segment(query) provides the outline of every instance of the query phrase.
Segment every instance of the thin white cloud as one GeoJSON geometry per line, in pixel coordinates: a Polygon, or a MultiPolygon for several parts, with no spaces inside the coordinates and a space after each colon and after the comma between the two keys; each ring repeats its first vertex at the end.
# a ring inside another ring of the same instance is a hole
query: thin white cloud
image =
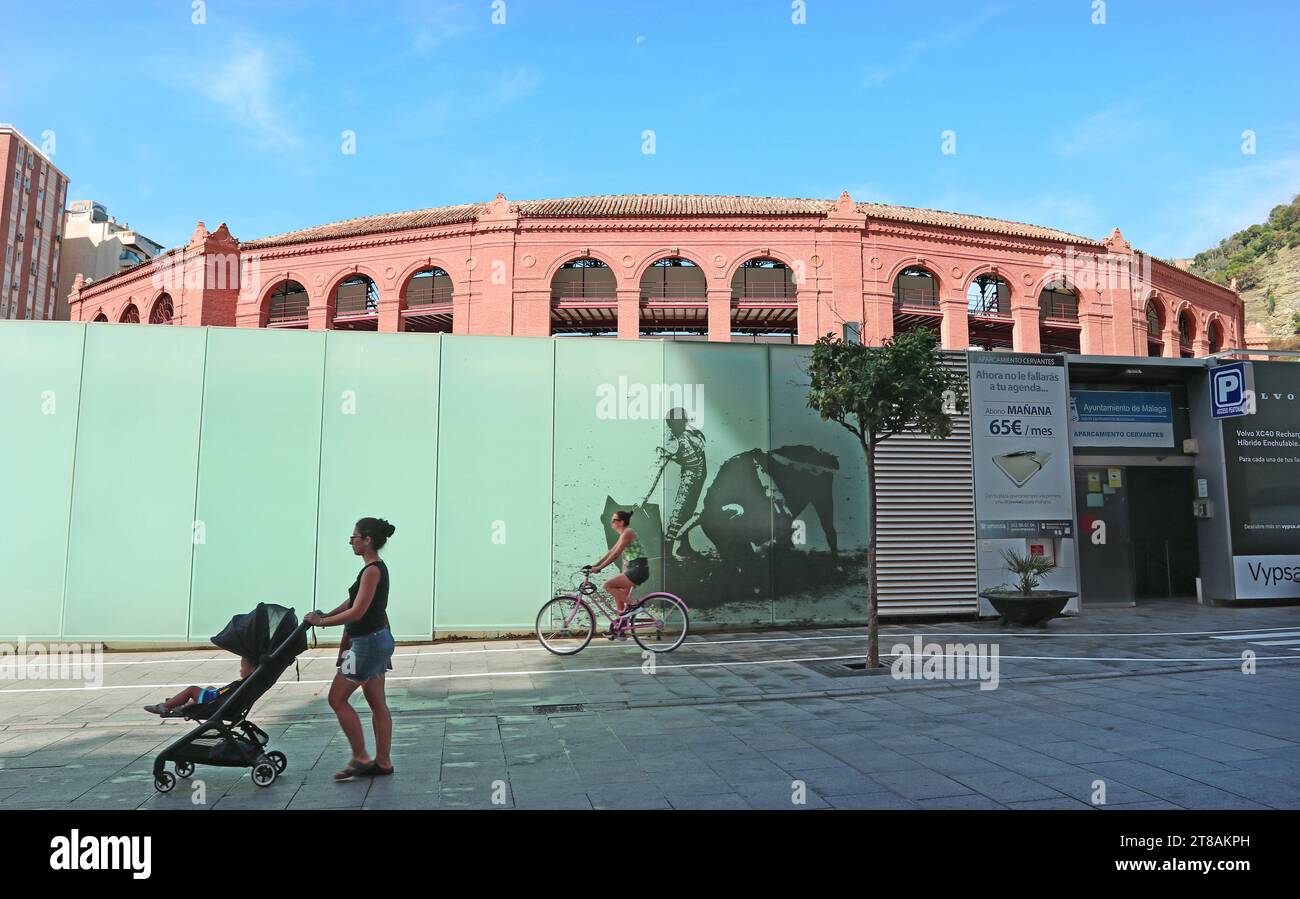
{"type": "Polygon", "coordinates": [[[1059,155],[1069,157],[1089,154],[1130,145],[1153,132],[1154,125],[1148,114],[1140,110],[1136,100],[1130,99],[1115,103],[1085,117],[1072,127],[1068,127],[1053,141],[1052,150],[1059,155]]]}
{"type": "Polygon", "coordinates": [[[984,9],[971,18],[933,36],[912,42],[904,47],[898,60],[891,65],[875,67],[867,71],[862,85],[867,88],[876,87],[926,58],[935,51],[961,44],[1011,7],[1005,4],[998,4],[984,9]]]}
{"type": "Polygon", "coordinates": [[[522,67],[518,67],[511,71],[503,72],[496,85],[491,97],[492,106],[499,108],[513,103],[535,92],[540,86],[542,82],[541,76],[536,71],[522,67]]]}
{"type": "Polygon", "coordinates": [[[194,83],[201,95],[220,109],[229,121],[241,130],[263,150],[296,149],[302,145],[302,139],[282,97],[282,79],[291,67],[292,53],[283,48],[269,47],[264,41],[242,41],[222,54],[222,60],[211,70],[205,71],[202,80],[194,83]]]}
{"type": "Polygon", "coordinates": [[[396,12],[398,20],[402,21],[411,33],[410,51],[418,55],[426,55],[447,41],[456,39],[474,30],[472,23],[479,11],[470,12],[462,3],[432,2],[428,0],[408,0],[399,6],[396,12]]]}

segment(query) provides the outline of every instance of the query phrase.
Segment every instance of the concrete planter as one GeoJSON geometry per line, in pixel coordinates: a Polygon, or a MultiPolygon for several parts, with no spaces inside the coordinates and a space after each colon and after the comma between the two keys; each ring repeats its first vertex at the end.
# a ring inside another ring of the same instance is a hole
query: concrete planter
{"type": "Polygon", "coordinates": [[[1046,627],[1047,622],[1058,616],[1072,597],[1077,596],[1076,592],[1067,591],[1035,590],[1028,594],[1007,592],[989,591],[980,592],[980,596],[987,599],[1001,616],[1001,624],[1008,624],[1046,627]]]}

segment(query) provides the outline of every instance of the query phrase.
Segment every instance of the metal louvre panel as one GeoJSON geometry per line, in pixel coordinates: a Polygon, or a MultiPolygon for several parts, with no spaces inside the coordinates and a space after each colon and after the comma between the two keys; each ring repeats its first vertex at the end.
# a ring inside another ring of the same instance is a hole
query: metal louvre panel
{"type": "MultiPolygon", "coordinates": [[[[940,442],[923,435],[901,434],[884,441],[877,450],[877,556],[880,615],[894,617],[978,612],[978,590],[972,453],[969,413],[957,418],[952,436],[940,442]]],[[[945,362],[955,369],[966,373],[965,353],[944,353],[945,362]]]]}

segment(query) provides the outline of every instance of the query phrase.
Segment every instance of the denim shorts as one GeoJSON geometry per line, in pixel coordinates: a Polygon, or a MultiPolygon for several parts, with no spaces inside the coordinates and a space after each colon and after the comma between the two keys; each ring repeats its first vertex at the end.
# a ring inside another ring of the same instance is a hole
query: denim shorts
{"type": "Polygon", "coordinates": [[[355,683],[362,683],[371,678],[384,675],[390,658],[395,648],[395,642],[390,629],[386,627],[374,633],[361,636],[351,636],[350,648],[344,653],[338,672],[348,680],[355,683]]]}
{"type": "Polygon", "coordinates": [[[643,556],[631,560],[627,563],[623,572],[634,585],[639,586],[643,584],[649,579],[650,571],[647,558],[643,556]]]}

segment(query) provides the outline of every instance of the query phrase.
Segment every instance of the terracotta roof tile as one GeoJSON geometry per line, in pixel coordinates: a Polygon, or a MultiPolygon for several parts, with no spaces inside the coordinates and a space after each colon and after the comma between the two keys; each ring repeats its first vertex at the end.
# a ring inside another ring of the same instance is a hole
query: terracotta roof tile
{"type": "Polygon", "coordinates": [[[255,249],[267,246],[298,243],[347,237],[472,221],[486,208],[486,204],[478,203],[361,217],[280,234],[241,243],[241,247],[255,249]]]}
{"type": "MultiPolygon", "coordinates": [[[[821,216],[833,209],[834,201],[817,199],[741,196],[643,194],[594,196],[517,201],[512,204],[521,217],[546,218],[580,217],[595,218],[678,216],[821,216]]],[[[308,228],[245,242],[243,247],[254,248],[357,236],[472,221],[488,207],[484,202],[362,217],[308,228]]],[[[1055,229],[986,217],[876,203],[856,203],[857,211],[873,218],[1091,245],[1101,245],[1095,240],[1055,229]]]]}

